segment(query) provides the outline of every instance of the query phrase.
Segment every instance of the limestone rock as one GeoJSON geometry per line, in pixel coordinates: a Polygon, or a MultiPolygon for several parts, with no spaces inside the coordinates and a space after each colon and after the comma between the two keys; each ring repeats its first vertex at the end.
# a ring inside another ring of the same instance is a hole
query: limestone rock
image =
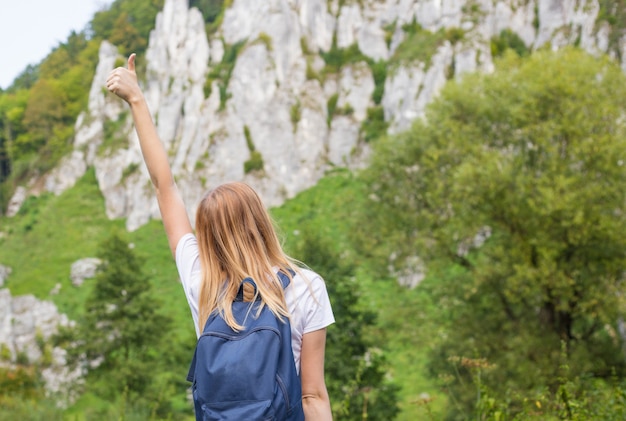
{"type": "Polygon", "coordinates": [[[111,97],[104,93],[104,85],[109,73],[113,68],[115,61],[118,57],[116,48],[105,40],[100,46],[99,55],[99,60],[89,94],[88,110],[80,115],[75,126],[74,149],[71,154],[63,158],[58,166],[45,177],[45,189],[58,195],[75,184],[78,179],[84,175],[88,167],[92,165],[98,149],[103,141],[104,121],[113,117],[117,119],[122,109],[118,101],[112,102],[111,97]]]}
{"type": "Polygon", "coordinates": [[[0,264],[0,288],[3,287],[5,282],[8,278],[12,271],[10,267],[0,264]]]}
{"type": "Polygon", "coordinates": [[[0,289],[0,348],[3,349],[3,353],[8,351],[9,361],[0,361],[4,365],[11,365],[19,359],[26,359],[29,363],[41,362],[45,368],[42,373],[48,393],[65,393],[69,391],[70,385],[76,383],[82,376],[80,369],[70,370],[66,367],[65,351],[60,348],[54,347],[50,349],[50,358],[43,362],[42,346],[58,331],[59,326],[70,326],[74,324],[63,314],[59,314],[55,305],[48,301],[41,301],[30,295],[12,297],[8,289],[0,289]]]}
{"type": "Polygon", "coordinates": [[[6,212],[6,216],[11,217],[15,216],[18,213],[21,206],[28,194],[27,189],[23,186],[18,186],[16,190],[10,200],[6,212]]]}
{"type": "Polygon", "coordinates": [[[397,264],[396,260],[398,256],[391,254],[388,270],[392,275],[396,277],[397,281],[400,285],[410,289],[417,287],[426,276],[426,269],[422,260],[417,256],[410,256],[403,260],[403,261],[399,268],[396,268],[397,264]]]}
{"type": "Polygon", "coordinates": [[[382,102],[385,114],[385,120],[390,122],[389,132],[394,133],[406,130],[415,119],[424,116],[426,106],[437,94],[446,82],[446,70],[452,64],[453,54],[453,47],[448,43],[444,43],[431,59],[430,67],[426,70],[425,63],[417,62],[410,66],[401,66],[395,73],[388,75],[385,84],[385,92],[382,102]]]}
{"type": "Polygon", "coordinates": [[[101,260],[97,258],[84,258],[75,262],[71,265],[70,276],[71,281],[74,286],[80,286],[84,283],[85,279],[89,279],[93,278],[96,274],[98,266],[101,264],[101,260]]]}
{"type": "Polygon", "coordinates": [[[38,362],[43,366],[42,374],[48,394],[53,395],[60,399],[59,404],[63,405],[72,400],[71,391],[71,386],[82,380],[82,371],[78,368],[71,370],[66,366],[65,350],[57,347],[48,348],[49,356],[42,355],[43,346],[58,330],[59,326],[72,326],[73,322],[68,319],[66,315],[59,313],[55,305],[49,301],[41,301],[31,295],[26,295],[13,297],[8,289],[0,289],[0,348],[8,352],[10,361],[0,361],[0,364],[10,365],[23,358],[32,363],[38,362]]]}
{"type": "MultiPolygon", "coordinates": [[[[626,35],[616,45],[610,45],[611,27],[597,20],[600,8],[598,0],[390,0],[347,2],[319,0],[234,0],[225,12],[221,27],[208,39],[200,11],[188,7],[188,0],[165,0],[163,10],[158,14],[145,56],[146,74],[139,76],[160,137],[171,157],[172,169],[193,221],[196,203],[207,189],[229,180],[244,180],[257,189],[267,206],[275,206],[314,184],[333,166],[361,167],[367,165],[368,147],[362,140],[361,126],[373,101],[374,79],[366,64],[346,63],[337,74],[326,74],[323,53],[332,49],[334,39],[338,48],[357,47],[368,60],[391,60],[406,36],[403,25],[415,22],[424,30],[434,32],[460,28],[464,35],[453,44],[446,40],[427,61],[396,63],[388,68],[381,105],[391,134],[407,129],[414,119],[423,117],[426,108],[450,78],[477,71],[489,72],[494,69],[489,40],[506,29],[514,32],[531,49],[547,45],[555,49],[574,42],[593,54],[609,53],[626,58],[626,35]],[[210,70],[221,62],[235,43],[243,43],[227,80],[206,81],[210,70]],[[246,172],[246,164],[254,153],[262,157],[263,168],[246,172]],[[339,113],[328,116],[327,103],[336,95],[339,113]]],[[[133,231],[152,219],[160,216],[126,104],[103,89],[105,79],[119,57],[116,47],[105,41],[100,47],[99,62],[89,96],[89,107],[77,120],[73,151],[63,158],[59,166],[44,177],[44,182],[22,186],[16,190],[6,215],[15,215],[27,195],[36,193],[35,185],[57,194],[71,187],[90,167],[94,167],[109,218],[126,218],[126,229],[133,231]],[[119,126],[117,147],[103,145],[104,125],[113,122],[119,126]]]]}

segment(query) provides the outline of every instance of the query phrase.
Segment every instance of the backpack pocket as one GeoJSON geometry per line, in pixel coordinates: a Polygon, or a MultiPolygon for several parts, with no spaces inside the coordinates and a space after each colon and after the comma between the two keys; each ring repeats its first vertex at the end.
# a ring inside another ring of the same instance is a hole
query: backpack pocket
{"type": "Polygon", "coordinates": [[[202,421],[233,421],[237,420],[264,421],[275,421],[274,411],[271,407],[271,400],[263,401],[242,401],[220,402],[214,402],[201,405],[202,421]]]}

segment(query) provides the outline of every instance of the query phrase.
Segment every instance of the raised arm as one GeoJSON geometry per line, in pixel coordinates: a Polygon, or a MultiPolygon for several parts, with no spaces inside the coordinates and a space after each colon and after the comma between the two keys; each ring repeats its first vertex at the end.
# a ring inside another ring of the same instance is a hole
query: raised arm
{"type": "Polygon", "coordinates": [[[106,88],[128,103],[130,107],[138,136],[143,157],[155,189],[161,215],[171,251],[174,256],[176,246],[183,235],[193,231],[182,199],[174,180],[169,163],[167,153],[158,135],[143,94],[138,84],[135,69],[135,53],[128,58],[128,68],[118,67],[111,72],[106,82],[106,88]]]}
{"type": "Polygon", "coordinates": [[[303,407],[306,421],[312,420],[317,421],[332,421],[332,416],[329,396],[326,388],[324,376],[325,345],[326,341],[326,328],[303,334],[301,354],[301,377],[303,400],[303,407]]]}

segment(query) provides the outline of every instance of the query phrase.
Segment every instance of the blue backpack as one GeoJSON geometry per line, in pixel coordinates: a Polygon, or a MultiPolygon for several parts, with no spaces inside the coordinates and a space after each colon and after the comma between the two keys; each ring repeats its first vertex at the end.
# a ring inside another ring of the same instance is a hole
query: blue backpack
{"type": "MultiPolygon", "coordinates": [[[[290,320],[280,321],[266,305],[256,318],[260,299],[254,302],[243,302],[243,286],[247,282],[257,289],[255,282],[250,278],[245,278],[242,282],[235,300],[232,305],[233,314],[238,323],[245,327],[237,333],[216,312],[210,316],[198,341],[187,379],[191,383],[197,421],[229,420],[240,421],[270,420],[279,421],[304,421],[301,382],[296,370],[291,342],[290,320]]],[[[290,280],[285,274],[278,272],[284,288],[288,286],[290,280]]]]}

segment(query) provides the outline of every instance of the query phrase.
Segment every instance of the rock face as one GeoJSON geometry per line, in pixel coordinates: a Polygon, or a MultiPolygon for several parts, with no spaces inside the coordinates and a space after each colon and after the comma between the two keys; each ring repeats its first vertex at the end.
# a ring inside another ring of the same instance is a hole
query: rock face
{"type": "Polygon", "coordinates": [[[63,349],[46,345],[50,338],[58,331],[58,327],[72,325],[64,314],[59,314],[55,305],[51,302],[38,300],[32,295],[12,297],[8,289],[0,289],[0,348],[2,356],[0,364],[5,365],[17,362],[42,362],[44,368],[41,373],[46,384],[47,391],[51,393],[67,393],[70,384],[75,384],[82,374],[79,368],[73,371],[67,369],[65,357],[66,353],[63,349]]]}
{"type": "Polygon", "coordinates": [[[80,286],[84,283],[85,279],[89,279],[94,277],[96,273],[98,267],[101,263],[101,260],[97,258],[85,258],[77,261],[72,264],[70,272],[70,276],[73,286],[80,286]]]}
{"type": "MultiPolygon", "coordinates": [[[[201,13],[183,0],[166,0],[162,12],[158,15],[145,57],[147,72],[140,77],[161,138],[170,153],[173,170],[193,221],[196,204],[205,190],[226,181],[244,180],[257,189],[268,206],[278,205],[300,191],[314,185],[330,167],[338,166],[356,167],[365,164],[368,150],[361,129],[369,108],[376,106],[373,96],[376,86],[369,62],[389,62],[381,104],[391,134],[406,129],[414,119],[422,117],[426,108],[450,77],[458,78],[468,72],[493,70],[489,39],[507,29],[518,35],[530,49],[548,45],[554,49],[576,43],[593,54],[609,53],[617,57],[626,57],[626,36],[622,36],[617,46],[609,44],[611,28],[597,19],[601,8],[597,0],[392,0],[340,2],[336,0],[235,0],[225,12],[221,28],[208,39],[201,13]],[[433,33],[454,29],[462,33],[461,39],[443,39],[430,57],[397,62],[394,54],[408,36],[402,25],[414,23],[433,33]],[[357,46],[364,60],[343,65],[339,71],[328,72],[321,55],[334,47],[342,48],[357,46]],[[207,80],[209,74],[241,42],[229,79],[207,80]],[[329,115],[329,104],[336,99],[335,112],[329,115]]],[[[45,179],[45,189],[58,194],[71,186],[93,165],[109,218],[126,218],[128,230],[134,230],[160,214],[140,154],[126,105],[102,90],[105,79],[119,57],[115,46],[103,41],[87,110],[77,120],[74,150],[45,179]],[[104,141],[104,126],[115,123],[118,129],[116,142],[104,141]]],[[[16,213],[27,192],[18,188],[7,215],[16,213]]]]}
{"type": "Polygon", "coordinates": [[[10,200],[6,212],[6,216],[11,217],[15,216],[17,214],[28,194],[27,189],[23,186],[18,186],[10,200]]]}
{"type": "Polygon", "coordinates": [[[0,288],[3,287],[6,280],[10,274],[11,274],[12,270],[11,268],[0,264],[0,288]]]}

